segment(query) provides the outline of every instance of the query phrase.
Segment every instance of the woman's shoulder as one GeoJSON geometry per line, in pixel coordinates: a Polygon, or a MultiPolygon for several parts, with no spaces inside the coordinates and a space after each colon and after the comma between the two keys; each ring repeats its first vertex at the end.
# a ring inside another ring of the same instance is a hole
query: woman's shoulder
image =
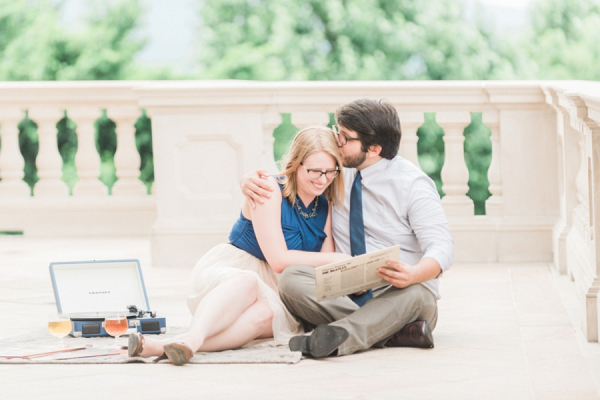
{"type": "Polygon", "coordinates": [[[271,176],[267,176],[260,178],[265,180],[266,185],[272,190],[272,193],[281,193],[282,187],[281,183],[279,181],[278,177],[275,175],[269,175],[271,176]]]}
{"type": "Polygon", "coordinates": [[[268,176],[263,178],[266,182],[268,186],[271,190],[271,197],[265,200],[274,200],[278,202],[281,202],[282,196],[282,188],[281,184],[278,179],[277,176],[268,176]]]}

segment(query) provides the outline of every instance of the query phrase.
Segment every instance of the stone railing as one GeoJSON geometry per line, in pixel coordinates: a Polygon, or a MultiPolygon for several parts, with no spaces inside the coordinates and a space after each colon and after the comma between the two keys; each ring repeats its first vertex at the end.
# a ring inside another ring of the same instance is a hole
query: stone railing
{"type": "Polygon", "coordinates": [[[137,95],[132,89],[138,82],[13,82],[0,85],[0,221],[0,231],[17,231],[29,236],[53,237],[57,236],[148,235],[156,217],[155,197],[147,195],[147,188],[138,178],[140,174],[140,155],[136,149],[134,124],[141,114],[137,95]],[[103,109],[116,125],[117,149],[114,158],[117,179],[110,196],[106,185],[100,181],[100,157],[96,147],[94,122],[102,116],[103,109]],[[68,118],[75,122],[78,143],[75,163],[79,180],[75,185],[70,196],[67,184],[61,179],[63,163],[57,144],[57,124],[64,116],[65,110],[68,118]],[[36,123],[39,145],[36,164],[39,181],[35,184],[32,195],[29,187],[23,180],[24,159],[19,148],[19,124],[25,116],[25,111],[30,120],[36,123]]]}
{"type": "Polygon", "coordinates": [[[581,304],[584,310],[583,326],[589,341],[598,341],[599,321],[598,293],[600,289],[600,244],[598,238],[600,228],[600,85],[587,82],[563,82],[559,84],[542,86],[548,103],[556,113],[552,122],[557,140],[556,159],[559,174],[557,183],[559,195],[558,217],[553,229],[553,242],[554,264],[561,273],[568,273],[576,283],[581,304]]]}
{"type": "Polygon", "coordinates": [[[282,113],[289,113],[296,128],[329,123],[329,115],[340,105],[361,97],[388,100],[398,108],[404,133],[399,154],[417,164],[417,129],[423,124],[425,112],[436,112],[436,122],[444,129],[445,159],[441,173],[445,195],[442,199],[456,243],[456,262],[552,262],[560,272],[568,272],[577,283],[584,313],[587,339],[598,340],[598,295],[600,283],[596,219],[599,213],[595,196],[600,192],[598,135],[600,131],[600,84],[585,82],[318,82],[171,81],[167,82],[105,82],[1,84],[0,89],[0,230],[22,230],[26,234],[51,236],[61,234],[110,235],[150,234],[153,264],[160,266],[190,266],[213,245],[226,241],[230,227],[239,214],[243,199],[238,184],[241,174],[259,167],[276,173],[273,151],[273,131],[282,121],[282,113]],[[486,203],[486,215],[474,215],[473,201],[467,196],[469,175],[465,162],[463,130],[471,123],[471,112],[482,112],[483,122],[491,131],[492,162],[488,172],[491,196],[486,203]],[[110,197],[98,180],[98,154],[94,146],[92,124],[103,108],[117,125],[118,144],[115,159],[118,180],[110,197]],[[79,179],[70,197],[60,177],[61,160],[56,148],[56,123],[63,109],[76,122],[79,145],[76,161],[79,179]],[[146,195],[139,181],[139,155],[135,150],[132,126],[143,107],[152,120],[155,174],[154,195],[146,195]],[[16,125],[25,111],[38,125],[39,143],[38,178],[32,197],[22,180],[23,160],[18,149],[16,125]]]}
{"type": "Polygon", "coordinates": [[[442,201],[450,221],[456,244],[456,260],[466,262],[527,261],[553,261],[552,234],[559,212],[556,118],[554,109],[549,105],[539,82],[346,82],[274,83],[215,81],[210,82],[167,82],[149,83],[136,89],[142,106],[152,115],[156,172],[157,220],[152,233],[153,259],[159,264],[190,265],[203,253],[217,243],[224,241],[243,201],[238,185],[239,178],[246,171],[261,167],[275,171],[272,148],[274,128],[281,124],[281,113],[291,113],[292,123],[299,128],[329,123],[329,115],[340,105],[360,97],[385,98],[399,109],[403,133],[400,154],[417,164],[417,130],[423,123],[425,112],[435,112],[437,124],[444,128],[445,162],[441,172],[445,196],[442,201]],[[467,195],[469,174],[465,163],[463,130],[471,123],[471,112],[483,112],[483,122],[491,129],[492,161],[489,173],[491,197],[486,201],[487,216],[475,216],[473,202],[467,195]]]}

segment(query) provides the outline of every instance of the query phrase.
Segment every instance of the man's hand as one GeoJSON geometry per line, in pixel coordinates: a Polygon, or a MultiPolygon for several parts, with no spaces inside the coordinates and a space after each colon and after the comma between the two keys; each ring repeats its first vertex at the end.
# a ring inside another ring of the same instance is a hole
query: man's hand
{"type": "Polygon", "coordinates": [[[387,261],[388,268],[384,267],[378,268],[377,275],[387,281],[392,285],[398,288],[404,288],[416,283],[415,277],[416,267],[400,262],[387,261]]]}
{"type": "Polygon", "coordinates": [[[264,179],[270,175],[264,170],[256,170],[248,173],[243,176],[240,182],[240,186],[244,195],[248,200],[252,208],[256,209],[256,203],[263,204],[264,202],[264,198],[270,198],[270,193],[272,190],[264,179]]]}

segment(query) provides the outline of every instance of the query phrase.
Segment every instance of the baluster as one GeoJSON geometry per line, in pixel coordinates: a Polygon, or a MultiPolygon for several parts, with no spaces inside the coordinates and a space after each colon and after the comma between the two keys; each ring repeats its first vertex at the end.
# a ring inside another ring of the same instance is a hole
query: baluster
{"type": "Polygon", "coordinates": [[[401,126],[402,135],[399,152],[400,156],[412,162],[416,166],[420,168],[418,157],[417,143],[418,141],[417,130],[424,122],[424,113],[420,112],[399,112],[399,115],[401,126]]]}
{"type": "Polygon", "coordinates": [[[58,150],[57,133],[57,123],[63,116],[63,111],[57,107],[31,107],[28,112],[29,118],[36,122],[38,126],[39,148],[38,155],[36,161],[37,173],[39,180],[34,187],[34,196],[68,196],[69,192],[68,186],[61,180],[63,162],[58,150]]]}
{"type": "Polygon", "coordinates": [[[109,107],[106,114],[116,123],[117,147],[114,159],[116,170],[116,175],[118,179],[115,183],[112,190],[112,195],[145,195],[147,192],[147,188],[139,178],[140,174],[141,158],[136,146],[135,137],[135,123],[141,114],[138,106],[120,106],[118,107],[109,107]]]}
{"type": "Polygon", "coordinates": [[[291,120],[292,124],[299,128],[301,130],[306,128],[310,126],[327,126],[330,120],[328,113],[320,112],[299,112],[295,113],[292,113],[291,120]]]}
{"type": "Polygon", "coordinates": [[[275,174],[279,172],[274,157],[274,142],[275,140],[273,134],[274,130],[281,124],[282,120],[281,115],[275,112],[269,112],[264,114],[263,115],[263,144],[264,148],[263,155],[263,162],[267,171],[271,174],[275,174]]]}
{"type": "Polygon", "coordinates": [[[588,183],[588,167],[587,144],[587,138],[585,132],[578,119],[577,115],[572,113],[570,116],[570,125],[577,133],[580,158],[575,180],[576,192],[576,205],[573,211],[573,218],[577,223],[581,236],[587,240],[590,240],[589,222],[588,183]]]}
{"type": "Polygon", "coordinates": [[[18,124],[23,117],[23,111],[18,108],[10,108],[4,107],[0,109],[0,136],[2,141],[0,152],[0,176],[2,179],[0,182],[0,196],[30,196],[30,188],[23,179],[24,175],[24,158],[20,152],[18,136],[19,134],[18,124]]]}
{"type": "Polygon", "coordinates": [[[469,174],[464,157],[464,128],[470,124],[471,120],[469,112],[438,112],[436,115],[436,122],[444,129],[445,159],[441,174],[443,185],[441,190],[446,194],[442,200],[444,207],[449,215],[474,215],[474,206],[473,201],[465,195],[469,189],[468,184],[469,174]]]}
{"type": "Polygon", "coordinates": [[[98,107],[73,107],[68,109],[68,117],[76,122],[77,128],[78,147],[75,159],[79,180],[73,188],[73,195],[78,196],[101,196],[108,195],[108,188],[99,180],[100,172],[101,159],[96,147],[95,134],[95,128],[94,124],[102,112],[98,107]]]}
{"type": "Polygon", "coordinates": [[[483,122],[491,131],[492,156],[490,166],[488,171],[489,189],[491,195],[486,202],[486,215],[498,216],[503,214],[503,193],[502,180],[501,159],[500,136],[500,123],[498,111],[483,111],[483,122]]]}

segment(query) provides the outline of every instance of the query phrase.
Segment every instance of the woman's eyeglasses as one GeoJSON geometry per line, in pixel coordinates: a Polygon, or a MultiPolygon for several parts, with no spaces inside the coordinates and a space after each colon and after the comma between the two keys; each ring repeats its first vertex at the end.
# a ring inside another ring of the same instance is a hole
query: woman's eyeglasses
{"type": "Polygon", "coordinates": [[[322,171],[321,170],[313,169],[307,169],[302,163],[299,165],[302,165],[311,179],[320,179],[321,175],[325,175],[327,179],[334,179],[339,173],[339,169],[322,171]]]}

